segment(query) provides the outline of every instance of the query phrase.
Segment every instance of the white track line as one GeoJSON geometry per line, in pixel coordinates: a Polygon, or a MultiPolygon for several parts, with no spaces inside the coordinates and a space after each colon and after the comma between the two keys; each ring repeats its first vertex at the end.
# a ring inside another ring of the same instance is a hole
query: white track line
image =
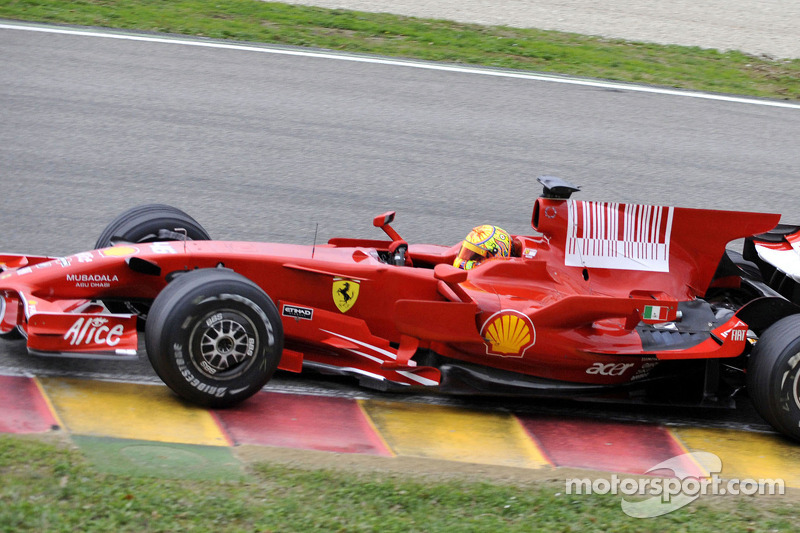
{"type": "Polygon", "coordinates": [[[344,54],[333,52],[271,47],[267,45],[250,45],[198,40],[180,37],[157,37],[148,35],[79,29],[55,26],[46,26],[0,23],[0,29],[17,30],[80,36],[200,47],[326,59],[404,67],[450,72],[556,83],[581,86],[693,98],[790,109],[800,109],[800,104],[781,101],[668,89],[664,88],[542,74],[531,74],[518,71],[508,71],[437,63],[344,54]]]}

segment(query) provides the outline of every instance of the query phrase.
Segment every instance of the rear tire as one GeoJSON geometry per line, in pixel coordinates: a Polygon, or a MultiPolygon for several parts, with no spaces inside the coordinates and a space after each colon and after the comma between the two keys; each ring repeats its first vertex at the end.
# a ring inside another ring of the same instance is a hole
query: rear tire
{"type": "Polygon", "coordinates": [[[747,372],[747,389],[758,413],[776,429],[785,435],[800,442],[800,315],[790,315],[776,322],[763,332],[751,354],[747,372]]]}
{"type": "Polygon", "coordinates": [[[283,348],[283,330],[278,310],[267,294],[250,280],[229,270],[219,269],[203,269],[182,274],[167,286],[154,301],[146,326],[145,341],[148,356],[156,372],[170,388],[180,396],[198,405],[215,408],[232,406],[255,394],[268,382],[277,368],[283,348]]]}

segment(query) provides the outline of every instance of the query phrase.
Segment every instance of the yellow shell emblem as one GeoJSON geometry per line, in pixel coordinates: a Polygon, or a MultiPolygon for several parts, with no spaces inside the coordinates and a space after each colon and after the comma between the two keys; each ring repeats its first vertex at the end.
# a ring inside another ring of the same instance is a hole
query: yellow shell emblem
{"type": "Polygon", "coordinates": [[[104,249],[100,252],[103,256],[110,257],[123,257],[133,255],[139,252],[138,248],[127,246],[115,246],[115,247],[104,249]]]}
{"type": "Polygon", "coordinates": [[[344,278],[334,278],[332,289],[333,300],[337,308],[343,313],[351,309],[355,304],[358,298],[360,285],[358,281],[344,278]]]}
{"type": "Polygon", "coordinates": [[[527,349],[535,343],[535,330],[533,324],[527,316],[517,311],[505,310],[494,314],[484,323],[480,333],[486,343],[487,354],[509,357],[522,357],[527,349]]]}

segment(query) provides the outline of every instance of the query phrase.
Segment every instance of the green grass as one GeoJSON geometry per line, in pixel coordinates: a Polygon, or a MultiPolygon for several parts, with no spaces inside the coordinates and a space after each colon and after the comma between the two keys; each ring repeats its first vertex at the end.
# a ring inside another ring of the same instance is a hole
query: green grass
{"type": "Polygon", "coordinates": [[[0,18],[139,30],[339,50],[343,51],[574,75],[707,91],[794,100],[800,100],[800,60],[776,60],[734,52],[722,52],[694,47],[666,46],[607,39],[558,32],[484,26],[398,16],[260,2],[255,0],[6,0],[0,4],[0,18]]]}
{"type": "Polygon", "coordinates": [[[426,482],[384,474],[353,474],[321,470],[302,470],[267,464],[252,465],[245,482],[166,480],[99,473],[78,451],[34,438],[0,435],[0,531],[16,532],[21,531],[223,531],[426,532],[633,531],[686,531],[695,532],[794,530],[796,502],[770,497],[728,500],[714,508],[699,501],[663,517],[645,520],[629,518],[621,511],[619,496],[565,496],[563,480],[513,485],[478,483],[462,481],[426,482]]]}

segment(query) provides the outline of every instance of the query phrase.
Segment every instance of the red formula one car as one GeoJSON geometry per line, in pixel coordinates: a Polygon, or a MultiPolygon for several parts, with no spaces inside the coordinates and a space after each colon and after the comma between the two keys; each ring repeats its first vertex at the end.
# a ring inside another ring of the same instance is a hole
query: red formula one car
{"type": "Polygon", "coordinates": [[[363,385],[379,388],[416,387],[456,393],[657,397],[687,396],[699,403],[724,402],[745,385],[760,414],[780,432],[800,440],[800,311],[798,296],[800,231],[794,226],[778,226],[779,215],[581,201],[570,198],[579,189],[555,178],[540,178],[545,192],[535,201],[532,218],[533,236],[513,236],[513,257],[487,260],[468,272],[452,266],[460,246],[407,244],[390,225],[395,213],[382,214],[372,221],[388,235],[388,241],[338,238],[317,246],[214,241],[194,219],[174,207],[152,204],[128,210],[109,224],[93,250],[62,258],[0,255],[0,336],[25,338],[31,354],[116,358],[135,357],[141,330],[153,369],[177,394],[200,405],[222,407],[239,403],[263,388],[277,368],[298,372],[304,369],[357,376],[363,385]],[[728,242],[746,236],[744,255],[725,250],[728,242]]]}

